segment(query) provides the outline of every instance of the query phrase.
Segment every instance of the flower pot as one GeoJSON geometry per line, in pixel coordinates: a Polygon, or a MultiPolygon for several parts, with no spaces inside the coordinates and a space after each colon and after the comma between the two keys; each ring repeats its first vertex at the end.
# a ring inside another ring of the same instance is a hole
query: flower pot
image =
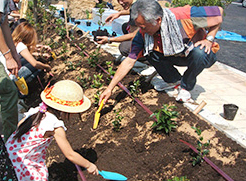
{"type": "Polygon", "coordinates": [[[86,24],[86,26],[91,26],[91,22],[89,21],[87,21],[86,24]]]}
{"type": "Polygon", "coordinates": [[[233,120],[237,112],[238,108],[239,107],[234,104],[225,104],[223,105],[224,111],[224,118],[228,120],[233,120]]]}

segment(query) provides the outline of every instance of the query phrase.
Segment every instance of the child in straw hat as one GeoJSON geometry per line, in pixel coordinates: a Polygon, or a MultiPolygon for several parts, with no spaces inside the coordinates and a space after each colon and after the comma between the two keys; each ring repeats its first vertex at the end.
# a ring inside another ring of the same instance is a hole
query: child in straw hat
{"type": "Polygon", "coordinates": [[[63,121],[58,119],[62,112],[69,113],[79,113],[85,111],[90,107],[91,103],[87,97],[83,95],[83,90],[76,82],[68,80],[63,80],[56,83],[49,88],[46,88],[41,94],[42,102],[39,107],[32,108],[26,113],[24,118],[20,122],[16,131],[11,135],[6,144],[6,147],[16,172],[18,180],[48,180],[48,171],[45,162],[46,150],[54,137],[64,155],[72,162],[87,169],[88,172],[92,174],[98,174],[98,170],[95,164],[90,162],[73,150],[66,137],[65,131],[66,131],[63,121]]]}

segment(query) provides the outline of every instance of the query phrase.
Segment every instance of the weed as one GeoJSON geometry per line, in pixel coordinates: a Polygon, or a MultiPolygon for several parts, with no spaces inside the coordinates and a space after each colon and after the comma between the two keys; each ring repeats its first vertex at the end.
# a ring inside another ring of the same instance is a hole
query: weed
{"type": "Polygon", "coordinates": [[[153,123],[151,127],[155,127],[156,130],[163,130],[164,128],[165,133],[168,134],[172,131],[172,129],[176,128],[176,124],[177,124],[175,120],[178,116],[178,112],[172,110],[176,108],[176,106],[172,106],[167,104],[163,104],[163,108],[161,108],[155,111],[150,117],[156,117],[157,121],[153,123]]]}
{"type": "Polygon", "coordinates": [[[193,160],[192,165],[194,166],[198,164],[199,164],[205,160],[203,159],[205,155],[206,155],[210,152],[208,151],[210,150],[206,149],[209,145],[210,144],[210,140],[209,139],[206,143],[202,143],[203,139],[202,135],[201,137],[201,132],[200,128],[194,127],[192,125],[192,130],[193,128],[199,137],[199,140],[197,142],[197,148],[198,152],[196,156],[192,157],[193,160]]]}
{"type": "Polygon", "coordinates": [[[113,122],[112,123],[114,128],[113,129],[118,132],[119,130],[120,132],[121,126],[121,120],[125,117],[121,116],[120,115],[121,109],[117,109],[119,110],[114,110],[115,116],[115,118],[113,122]]]}
{"type": "Polygon", "coordinates": [[[94,75],[96,74],[92,75],[94,76],[94,78],[92,82],[93,84],[90,86],[93,88],[98,88],[102,87],[103,84],[102,81],[103,74],[94,75]]]}

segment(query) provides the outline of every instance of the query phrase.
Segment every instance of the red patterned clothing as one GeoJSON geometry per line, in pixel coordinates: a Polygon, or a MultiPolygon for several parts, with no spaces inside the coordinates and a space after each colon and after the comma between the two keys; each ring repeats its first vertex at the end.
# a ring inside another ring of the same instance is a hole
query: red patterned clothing
{"type": "MultiPolygon", "coordinates": [[[[38,127],[33,127],[19,139],[14,139],[16,131],[11,135],[6,144],[6,147],[15,170],[19,181],[29,181],[33,180],[40,181],[48,181],[48,170],[45,163],[46,151],[47,148],[52,141],[53,137],[44,138],[46,131],[53,131],[55,128],[62,127],[66,130],[63,121],[57,119],[57,117],[50,113],[46,111],[46,116],[40,123],[38,127]]],[[[31,108],[26,114],[26,118],[36,113],[39,109],[39,107],[35,108],[31,108]]]]}

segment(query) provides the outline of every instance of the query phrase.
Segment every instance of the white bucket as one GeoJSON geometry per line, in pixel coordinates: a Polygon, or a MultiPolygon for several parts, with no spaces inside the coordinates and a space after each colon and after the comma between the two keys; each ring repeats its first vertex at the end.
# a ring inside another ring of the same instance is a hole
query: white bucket
{"type": "MultiPolygon", "coordinates": [[[[92,22],[96,24],[98,24],[98,22],[100,19],[99,14],[98,12],[99,8],[92,8],[92,22]]],[[[111,14],[117,13],[118,11],[106,8],[103,9],[105,10],[104,13],[102,15],[102,23],[105,23],[105,19],[111,14]]],[[[111,26],[111,23],[108,23],[103,26],[111,26]]]]}

